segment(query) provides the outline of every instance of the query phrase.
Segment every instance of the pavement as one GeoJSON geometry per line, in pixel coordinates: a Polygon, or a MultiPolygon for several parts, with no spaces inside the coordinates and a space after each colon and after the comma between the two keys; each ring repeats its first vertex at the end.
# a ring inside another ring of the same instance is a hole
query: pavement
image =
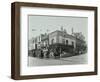
{"type": "Polygon", "coordinates": [[[47,58],[43,58],[43,59],[29,56],[28,59],[28,66],[47,66],[60,65],[72,65],[85,64],[87,63],[87,54],[83,54],[79,55],[70,57],[60,58],[61,59],[47,58]]]}

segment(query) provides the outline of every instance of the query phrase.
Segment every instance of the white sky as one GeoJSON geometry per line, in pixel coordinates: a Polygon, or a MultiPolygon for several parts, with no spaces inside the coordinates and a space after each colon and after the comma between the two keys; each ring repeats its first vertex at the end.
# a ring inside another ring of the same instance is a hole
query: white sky
{"type": "Polygon", "coordinates": [[[30,40],[32,37],[35,37],[41,34],[43,34],[47,32],[47,30],[50,30],[48,32],[52,32],[56,30],[60,30],[63,25],[64,30],[65,28],[67,32],[69,34],[73,33],[72,32],[72,27],[74,30],[74,32],[82,32],[82,33],[85,37],[86,42],[87,40],[88,36],[87,38],[88,32],[87,34],[88,30],[88,18],[84,17],[74,17],[60,16],[49,16],[35,15],[30,15],[28,19],[29,24],[28,28],[29,32],[29,36],[28,36],[30,40]]]}

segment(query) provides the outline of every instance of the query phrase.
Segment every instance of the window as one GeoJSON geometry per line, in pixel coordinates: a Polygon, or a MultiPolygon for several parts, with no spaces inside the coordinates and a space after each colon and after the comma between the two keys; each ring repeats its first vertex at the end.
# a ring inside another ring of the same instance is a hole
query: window
{"type": "Polygon", "coordinates": [[[40,35],[39,37],[39,42],[40,40],[40,35]]]}
{"type": "Polygon", "coordinates": [[[46,41],[46,48],[48,45],[48,41],[46,41]]]}
{"type": "Polygon", "coordinates": [[[66,40],[66,45],[68,45],[68,40],[66,40]]]}
{"type": "Polygon", "coordinates": [[[37,38],[35,38],[35,43],[37,43],[37,38]]]}
{"type": "Polygon", "coordinates": [[[35,43],[34,39],[33,42],[34,43],[35,43]]]}
{"type": "Polygon", "coordinates": [[[74,42],[72,42],[72,46],[74,47],[74,42]]]}
{"type": "Polygon", "coordinates": [[[51,44],[54,44],[54,39],[52,39],[51,42],[51,44]]]}
{"type": "Polygon", "coordinates": [[[62,39],[62,43],[65,44],[65,39],[62,39]]]}

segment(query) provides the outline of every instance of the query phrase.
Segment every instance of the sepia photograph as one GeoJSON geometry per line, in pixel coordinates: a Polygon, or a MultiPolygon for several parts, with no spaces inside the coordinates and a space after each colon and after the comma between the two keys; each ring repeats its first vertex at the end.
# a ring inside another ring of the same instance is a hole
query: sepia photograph
{"type": "Polygon", "coordinates": [[[87,44],[88,40],[88,18],[86,17],[82,17],[66,16],[62,16],[44,15],[28,15],[28,66],[47,66],[64,65],[76,65],[87,64],[88,62],[87,63],[88,55],[87,57],[88,48],[87,44]]]}

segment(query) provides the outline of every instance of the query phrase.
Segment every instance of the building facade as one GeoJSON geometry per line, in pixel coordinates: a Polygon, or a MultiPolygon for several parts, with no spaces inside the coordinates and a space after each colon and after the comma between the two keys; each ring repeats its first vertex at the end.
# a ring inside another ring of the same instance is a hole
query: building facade
{"type": "Polygon", "coordinates": [[[71,35],[70,35],[63,31],[62,31],[57,30],[49,34],[49,43],[50,45],[58,43],[57,44],[71,45],[75,48],[76,48],[76,38],[71,35]]]}
{"type": "Polygon", "coordinates": [[[52,50],[57,48],[60,53],[63,51],[65,52],[72,53],[79,53],[84,51],[85,53],[87,48],[86,42],[81,38],[78,38],[78,35],[81,36],[83,35],[81,34],[76,34],[72,32],[72,34],[68,34],[65,30],[57,30],[53,32],[46,34],[48,33],[42,34],[34,38],[32,42],[33,42],[32,45],[33,50],[38,49],[42,49],[47,48],[52,49],[52,50]]]}

